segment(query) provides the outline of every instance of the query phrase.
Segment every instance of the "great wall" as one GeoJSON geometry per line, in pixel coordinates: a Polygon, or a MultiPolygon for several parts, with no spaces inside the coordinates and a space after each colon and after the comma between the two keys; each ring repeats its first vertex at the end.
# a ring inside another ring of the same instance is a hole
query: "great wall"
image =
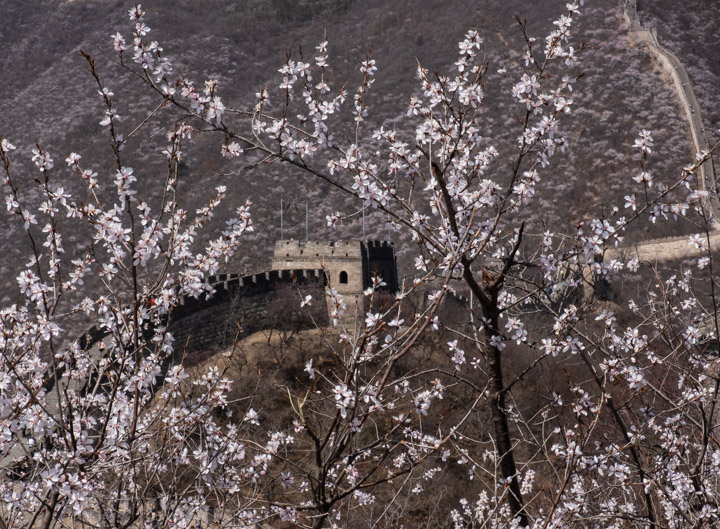
{"type": "MultiPolygon", "coordinates": [[[[394,244],[383,241],[343,241],[331,242],[283,240],[277,241],[271,270],[253,275],[220,274],[207,277],[206,281],[214,290],[213,295],[197,297],[182,296],[172,312],[168,327],[175,341],[175,356],[167,359],[167,363],[180,361],[182,357],[201,350],[205,356],[229,347],[238,340],[265,329],[288,330],[299,330],[329,325],[329,312],[326,303],[326,286],[330,285],[346,299],[348,317],[354,319],[365,288],[369,286],[374,274],[384,278],[388,290],[396,291],[397,285],[397,271],[394,244]],[[312,296],[313,302],[300,309],[300,301],[307,295],[312,296]]],[[[78,338],[80,348],[89,352],[91,358],[97,366],[105,354],[107,332],[94,324],[78,338]]],[[[53,415],[59,413],[58,393],[53,390],[55,377],[52,371],[45,376],[46,410],[53,415]]],[[[1,469],[24,453],[23,443],[16,443],[0,462],[1,469]]],[[[67,389],[81,394],[96,381],[86,378],[75,378],[67,389]]]]}
{"type": "MultiPolygon", "coordinates": [[[[691,138],[694,150],[692,154],[709,151],[710,147],[707,140],[702,122],[701,108],[693,89],[692,84],[684,67],[677,56],[659,44],[656,30],[643,28],[640,23],[637,8],[637,0],[625,0],[624,15],[628,24],[631,39],[637,43],[647,45],[660,65],[671,77],[689,124],[691,138]]],[[[720,205],[715,187],[715,177],[712,162],[709,158],[699,167],[698,184],[698,190],[708,193],[705,206],[709,218],[719,219],[720,205]]]]}
{"type": "MultiPolygon", "coordinates": [[[[701,233],[696,235],[704,242],[704,246],[691,243],[689,236],[670,237],[655,239],[649,239],[608,249],[603,256],[606,260],[623,258],[628,259],[636,258],[643,262],[656,262],[676,260],[707,255],[708,247],[712,252],[720,248],[720,205],[716,188],[716,177],[712,161],[709,159],[699,166],[699,173],[696,177],[698,190],[706,194],[706,198],[703,202],[703,209],[713,231],[708,234],[701,233]]],[[[659,44],[655,30],[643,28],[640,22],[637,10],[637,0],[624,0],[624,14],[628,27],[630,38],[637,44],[647,46],[659,64],[671,77],[682,107],[688,120],[694,157],[696,153],[708,152],[710,148],[703,128],[701,109],[686,71],[676,56],[659,44]]]]}

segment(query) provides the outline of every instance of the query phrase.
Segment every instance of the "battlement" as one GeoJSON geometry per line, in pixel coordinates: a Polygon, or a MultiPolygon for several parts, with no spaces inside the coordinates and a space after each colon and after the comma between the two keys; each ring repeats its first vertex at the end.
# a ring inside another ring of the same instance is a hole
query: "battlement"
{"type": "Polygon", "coordinates": [[[393,248],[394,250],[394,243],[390,241],[371,240],[369,240],[364,243],[367,247],[373,248],[393,248]]]}
{"type": "MultiPolygon", "coordinates": [[[[358,260],[362,259],[362,244],[358,241],[309,241],[281,240],[275,242],[275,249],[273,259],[273,263],[287,261],[292,261],[309,262],[313,261],[350,260],[358,260]]],[[[273,264],[273,269],[278,268],[273,264]]]]}
{"type": "Polygon", "coordinates": [[[372,240],[365,241],[353,240],[325,241],[311,240],[313,241],[300,241],[292,239],[288,240],[278,240],[275,244],[275,257],[308,256],[326,257],[335,256],[353,256],[360,257],[363,249],[373,252],[394,251],[394,243],[390,241],[372,240]]]}
{"type": "Polygon", "coordinates": [[[325,295],[325,273],[319,269],[302,269],[297,270],[275,270],[244,276],[233,274],[220,274],[208,277],[206,281],[214,287],[215,293],[207,298],[196,298],[184,296],[172,312],[170,330],[173,334],[176,344],[181,344],[177,349],[194,350],[215,350],[230,345],[239,337],[244,337],[269,327],[280,329],[287,327],[298,328],[311,328],[314,321],[324,325],[328,320],[327,311],[321,301],[300,310],[301,295],[312,295],[314,299],[323,300],[325,295]]]}
{"type": "Polygon", "coordinates": [[[394,243],[387,241],[367,241],[362,245],[369,259],[383,259],[394,258],[395,252],[394,243]]]}
{"type": "Polygon", "coordinates": [[[328,276],[329,283],[343,295],[358,296],[372,284],[373,277],[376,273],[382,277],[390,291],[397,291],[397,276],[395,250],[392,242],[375,240],[365,241],[350,240],[332,241],[311,241],[282,240],[276,241],[272,265],[273,270],[281,270],[301,268],[322,268],[328,276]]]}
{"type": "Polygon", "coordinates": [[[280,282],[302,284],[313,280],[318,281],[324,278],[324,273],[322,269],[302,269],[294,270],[286,269],[284,270],[272,270],[260,273],[242,276],[237,274],[219,274],[207,277],[206,281],[218,292],[241,288],[248,289],[264,289],[273,288],[273,285],[280,282]]]}
{"type": "Polygon", "coordinates": [[[314,282],[324,288],[325,280],[325,275],[322,269],[305,269],[289,270],[274,270],[243,276],[236,274],[219,274],[207,277],[206,281],[214,288],[215,292],[206,298],[196,298],[189,296],[184,296],[179,299],[178,305],[173,311],[173,318],[177,319],[185,316],[187,312],[191,312],[201,306],[219,300],[224,300],[230,297],[260,295],[277,290],[280,285],[307,285],[314,282]]]}
{"type": "MultiPolygon", "coordinates": [[[[237,338],[239,328],[244,336],[271,326],[291,325],[305,327],[311,321],[321,325],[329,321],[325,303],[314,303],[310,309],[311,319],[298,310],[300,303],[296,286],[304,296],[310,294],[318,301],[325,297],[325,287],[328,283],[345,297],[349,308],[355,304],[362,311],[362,291],[371,284],[376,273],[386,284],[386,289],[394,292],[398,285],[394,244],[387,241],[372,240],[364,242],[355,240],[329,241],[312,241],[276,240],[272,267],[269,271],[247,275],[227,273],[208,276],[205,281],[214,288],[214,293],[206,297],[181,296],[171,313],[170,326],[180,350],[215,349],[227,345],[237,338]]],[[[90,348],[106,336],[105,331],[96,325],[87,330],[79,339],[81,348],[90,348]]],[[[355,317],[353,311],[348,310],[348,317],[355,317]]]]}

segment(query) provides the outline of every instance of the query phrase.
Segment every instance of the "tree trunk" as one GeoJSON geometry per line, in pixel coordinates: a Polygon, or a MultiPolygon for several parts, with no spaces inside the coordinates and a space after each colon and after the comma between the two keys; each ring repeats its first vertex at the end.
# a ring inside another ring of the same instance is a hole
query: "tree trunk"
{"type": "MultiPolygon", "coordinates": [[[[525,510],[513,452],[513,447],[505,405],[504,380],[502,366],[501,350],[496,347],[488,346],[487,355],[490,372],[490,400],[493,425],[493,433],[500,460],[500,467],[505,486],[508,490],[508,502],[512,515],[519,520],[521,527],[529,527],[529,521],[525,510]]],[[[493,335],[498,335],[498,325],[499,315],[496,307],[488,307],[488,310],[483,310],[484,316],[490,320],[490,324],[484,329],[488,345],[493,335]]]]}

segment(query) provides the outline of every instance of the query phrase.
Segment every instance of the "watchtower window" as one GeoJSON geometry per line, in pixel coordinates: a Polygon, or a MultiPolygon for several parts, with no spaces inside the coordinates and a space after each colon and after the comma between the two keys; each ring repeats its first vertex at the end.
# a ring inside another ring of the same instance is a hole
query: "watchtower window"
{"type": "Polygon", "coordinates": [[[346,271],[341,271],[339,277],[339,283],[342,284],[347,284],[348,282],[348,275],[346,271]]]}

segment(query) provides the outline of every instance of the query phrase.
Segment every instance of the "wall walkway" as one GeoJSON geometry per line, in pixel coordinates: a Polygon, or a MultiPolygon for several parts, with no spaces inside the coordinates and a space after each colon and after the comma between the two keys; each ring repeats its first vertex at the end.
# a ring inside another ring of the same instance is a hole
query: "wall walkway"
{"type": "MultiPolygon", "coordinates": [[[[711,149],[703,128],[701,109],[690,80],[684,67],[677,57],[670,51],[660,45],[655,30],[643,28],[640,23],[637,11],[637,0],[625,0],[624,14],[629,27],[630,36],[635,43],[647,45],[660,64],[671,77],[688,122],[692,140],[694,153],[707,152],[711,149]]],[[[715,183],[716,178],[712,162],[709,158],[699,168],[699,173],[696,177],[699,190],[707,192],[708,197],[704,205],[707,217],[718,221],[713,224],[714,229],[720,229],[720,203],[717,193],[715,183]]]]}
{"type": "MultiPolygon", "coordinates": [[[[637,0],[625,0],[624,12],[632,40],[639,44],[647,45],[658,61],[671,77],[688,121],[695,153],[704,152],[710,148],[703,130],[700,105],[695,95],[689,78],[685,69],[675,55],[659,44],[655,30],[643,28],[640,23],[637,11],[637,0]]],[[[690,237],[686,236],[651,239],[606,250],[605,255],[606,260],[622,258],[627,260],[635,258],[644,262],[653,262],[700,257],[707,254],[707,245],[712,252],[720,248],[720,233],[714,231],[709,237],[704,234],[697,234],[705,241],[706,247],[698,247],[690,243],[690,237]]],[[[696,176],[698,189],[708,194],[703,206],[707,216],[711,221],[710,225],[716,230],[720,229],[720,205],[715,185],[716,178],[712,161],[708,159],[699,168],[699,172],[696,176]]]]}

